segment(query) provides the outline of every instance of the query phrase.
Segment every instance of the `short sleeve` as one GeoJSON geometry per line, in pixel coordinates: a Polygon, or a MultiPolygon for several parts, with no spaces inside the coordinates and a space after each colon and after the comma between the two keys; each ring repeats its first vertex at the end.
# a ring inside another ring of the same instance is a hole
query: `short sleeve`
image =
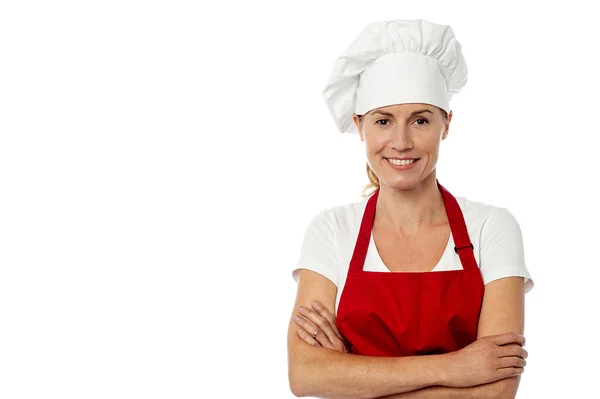
{"type": "Polygon", "coordinates": [[[329,279],[337,286],[338,282],[336,247],[334,241],[334,234],[327,210],[325,210],[314,216],[306,229],[300,251],[299,258],[292,273],[293,278],[297,281],[298,269],[307,269],[318,273],[329,279]]]}
{"type": "Polygon", "coordinates": [[[513,215],[505,208],[499,208],[485,223],[482,229],[480,249],[480,269],[484,284],[488,283],[501,278],[515,276],[519,276],[524,277],[525,287],[525,293],[529,292],[533,287],[534,283],[524,261],[524,249],[522,233],[519,223],[513,215]]]}

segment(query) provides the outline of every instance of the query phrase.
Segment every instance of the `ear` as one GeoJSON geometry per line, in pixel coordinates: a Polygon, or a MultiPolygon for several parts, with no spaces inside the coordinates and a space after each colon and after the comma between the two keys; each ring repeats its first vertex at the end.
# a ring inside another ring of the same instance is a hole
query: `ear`
{"type": "Polygon", "coordinates": [[[359,134],[360,140],[364,142],[364,137],[362,131],[362,123],[360,119],[354,112],[353,117],[353,121],[357,129],[359,134]]]}
{"type": "Polygon", "coordinates": [[[446,124],[445,125],[445,129],[443,133],[442,140],[446,139],[447,135],[448,136],[449,131],[449,127],[453,114],[451,110],[448,115],[448,119],[446,124]]]}

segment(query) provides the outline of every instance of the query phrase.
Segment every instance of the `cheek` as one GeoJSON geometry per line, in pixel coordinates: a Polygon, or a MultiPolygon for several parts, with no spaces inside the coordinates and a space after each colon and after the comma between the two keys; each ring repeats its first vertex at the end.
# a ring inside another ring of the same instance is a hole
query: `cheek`
{"type": "Polygon", "coordinates": [[[441,136],[431,134],[414,143],[416,148],[419,148],[426,152],[432,153],[438,151],[440,144],[441,140],[441,136]]]}
{"type": "Polygon", "coordinates": [[[369,135],[365,135],[365,145],[367,149],[367,152],[378,152],[387,145],[388,139],[382,135],[376,135],[373,134],[369,135]]]}

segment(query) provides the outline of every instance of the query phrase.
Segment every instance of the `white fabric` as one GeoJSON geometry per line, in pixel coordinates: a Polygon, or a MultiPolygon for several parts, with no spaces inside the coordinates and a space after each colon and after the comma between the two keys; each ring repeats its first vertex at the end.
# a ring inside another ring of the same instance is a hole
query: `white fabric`
{"type": "Polygon", "coordinates": [[[423,103],[435,105],[443,109],[447,112],[450,112],[447,90],[449,85],[437,60],[431,57],[412,53],[403,53],[399,54],[392,54],[381,57],[369,64],[361,74],[356,93],[356,101],[355,114],[362,115],[373,109],[390,105],[408,103],[423,103]]]}
{"type": "MultiPolygon", "coordinates": [[[[507,209],[469,200],[463,197],[455,196],[464,216],[470,239],[474,247],[474,254],[485,284],[504,277],[520,276],[525,278],[525,292],[529,292],[533,287],[534,283],[524,261],[524,251],[522,235],[519,223],[507,209]]],[[[293,269],[293,278],[297,281],[297,270],[302,268],[317,272],[332,281],[337,287],[337,296],[335,306],[336,313],[345,282],[360,225],[368,197],[360,201],[323,210],[313,218],[306,229],[298,260],[293,269]]],[[[462,269],[460,259],[454,250],[454,241],[451,234],[445,252],[432,272],[462,269]]],[[[372,235],[363,269],[367,271],[390,272],[381,259],[378,253],[372,235]]]]}
{"type": "Polygon", "coordinates": [[[323,90],[323,96],[337,126],[342,133],[346,132],[357,133],[352,117],[353,113],[362,114],[376,108],[396,104],[419,102],[437,106],[449,112],[449,101],[467,82],[468,71],[460,44],[456,39],[450,26],[436,24],[420,19],[414,20],[389,20],[369,24],[335,62],[328,80],[323,90]]]}

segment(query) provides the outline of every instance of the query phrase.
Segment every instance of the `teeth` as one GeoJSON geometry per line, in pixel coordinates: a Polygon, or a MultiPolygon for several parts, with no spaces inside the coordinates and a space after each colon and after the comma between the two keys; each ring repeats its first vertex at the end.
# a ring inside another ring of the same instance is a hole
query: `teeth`
{"type": "Polygon", "coordinates": [[[414,161],[414,159],[408,160],[402,160],[388,159],[389,162],[395,165],[408,165],[413,163],[414,161]]]}

